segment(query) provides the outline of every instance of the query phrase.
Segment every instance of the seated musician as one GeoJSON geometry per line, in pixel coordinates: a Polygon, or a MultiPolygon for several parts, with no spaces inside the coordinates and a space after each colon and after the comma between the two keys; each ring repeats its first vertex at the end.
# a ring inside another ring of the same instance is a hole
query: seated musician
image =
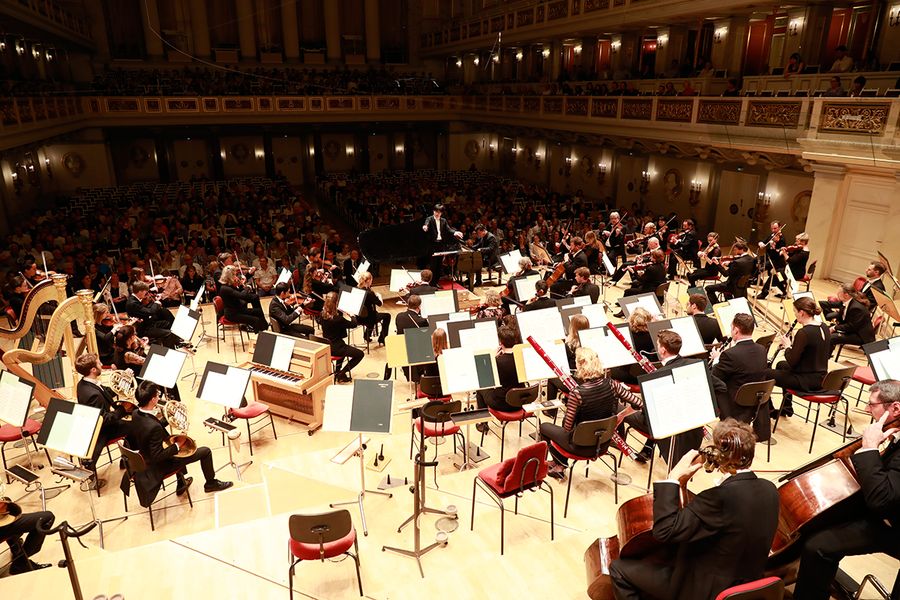
{"type": "Polygon", "coordinates": [[[781,292],[775,296],[782,299],[786,294],[786,279],[784,275],[784,269],[789,268],[795,281],[801,281],[806,273],[806,268],[809,256],[809,251],[808,247],[809,237],[807,233],[800,233],[795,238],[795,244],[791,246],[783,246],[777,250],[779,257],[778,265],[764,285],[757,297],[765,300],[773,284],[781,292]]]}
{"type": "MultiPolygon", "coordinates": [[[[427,328],[429,324],[427,319],[421,316],[420,312],[421,302],[421,297],[415,294],[411,294],[407,300],[406,310],[395,317],[396,332],[401,336],[406,329],[415,328],[427,328]]],[[[403,367],[404,374],[406,375],[408,381],[418,381],[421,374],[421,369],[415,365],[410,367],[403,367]]],[[[385,378],[386,380],[389,369],[386,365],[385,372],[385,378]]]]}
{"type": "MultiPolygon", "coordinates": [[[[642,355],[653,361],[657,360],[656,349],[649,331],[648,324],[654,320],[652,315],[645,309],[640,306],[631,311],[627,322],[633,348],[642,355]]],[[[629,384],[637,384],[635,365],[626,365],[610,368],[610,376],[618,381],[629,384]]]]}
{"type": "Polygon", "coordinates": [[[649,261],[652,251],[660,248],[660,242],[656,237],[652,237],[647,240],[647,251],[638,255],[632,260],[625,261],[617,267],[611,278],[611,282],[613,286],[617,286],[619,281],[624,277],[626,273],[630,273],[634,278],[634,270],[628,268],[644,264],[649,261]]]}
{"type": "Polygon", "coordinates": [[[859,346],[875,341],[876,335],[869,310],[868,301],[864,295],[857,291],[852,284],[843,284],[838,288],[837,299],[841,304],[836,317],[836,324],[830,327],[831,337],[830,341],[829,356],[833,353],[834,349],[837,345],[849,344],[859,346]]]}
{"type": "Polygon", "coordinates": [[[618,263],[619,256],[624,261],[626,256],[625,247],[625,236],[626,232],[624,224],[620,221],[620,214],[614,211],[610,213],[608,227],[601,232],[602,235],[605,239],[604,244],[607,250],[607,253],[614,266],[618,263]]]}
{"type": "MultiPolygon", "coordinates": [[[[670,243],[670,250],[679,257],[686,263],[691,264],[695,267],[699,267],[699,260],[698,255],[699,249],[697,233],[693,219],[685,219],[682,223],[682,230],[674,239],[674,243],[670,243]]],[[[668,273],[670,279],[674,278],[677,272],[678,262],[674,255],[669,258],[668,273]]]]}
{"type": "Polygon", "coordinates": [[[113,334],[114,338],[113,347],[114,351],[113,358],[113,364],[120,369],[130,369],[136,374],[140,372],[140,368],[145,362],[149,345],[147,340],[138,336],[134,327],[130,325],[126,325],[121,327],[113,334]]]}
{"type": "Polygon", "coordinates": [[[556,306],[556,302],[552,299],[548,297],[548,287],[546,281],[540,280],[535,282],[535,290],[536,294],[532,299],[528,300],[522,310],[527,311],[540,310],[546,308],[551,308],[556,306]]]}
{"type": "Polygon", "coordinates": [[[731,327],[731,343],[724,350],[716,349],[711,351],[710,356],[713,360],[713,376],[724,382],[727,387],[727,394],[719,398],[719,415],[721,419],[731,417],[746,423],[754,423],[755,435],[759,441],[768,441],[770,434],[770,423],[767,417],[768,406],[761,406],[758,411],[753,411],[752,407],[738,405],[735,401],[739,388],[744,384],[764,381],[768,365],[766,349],[752,339],[755,324],[752,315],[740,313],[734,316],[731,327]]]}
{"type": "MultiPolygon", "coordinates": [[[[814,391],[819,390],[828,368],[831,334],[827,325],[815,323],[815,318],[822,311],[810,297],[803,297],[792,301],[799,329],[795,334],[792,342],[787,336],[780,336],[779,345],[784,349],[785,360],[781,361],[766,373],[765,379],[775,379],[777,385],[783,389],[783,399],[779,414],[789,417],[793,415],[791,395],[784,391],[788,388],[805,391],[814,391]]],[[[771,414],[773,418],[779,415],[774,409],[771,414]]]]}
{"type": "MultiPolygon", "coordinates": [[[[4,289],[4,296],[15,315],[16,322],[22,318],[22,310],[25,299],[31,287],[26,278],[20,275],[9,277],[9,281],[4,289]]],[[[10,324],[15,326],[15,323],[10,324]]]]}
{"type": "Polygon", "coordinates": [[[331,348],[331,356],[347,358],[347,361],[341,361],[336,378],[339,383],[351,382],[350,371],[363,360],[364,354],[362,350],[346,343],[347,331],[357,326],[356,318],[347,319],[337,308],[338,298],[338,292],[330,292],[325,297],[325,301],[319,319],[322,330],[322,336],[329,340],[331,348]]]}
{"type": "MultiPolygon", "coordinates": [[[[707,262],[706,266],[695,269],[687,275],[690,286],[696,286],[698,281],[715,279],[719,274],[719,268],[713,263],[707,262]]],[[[709,260],[721,257],[721,249],[718,244],[719,234],[715,232],[710,232],[707,236],[707,245],[705,249],[698,253],[698,258],[709,260]]]]}
{"type": "Polygon", "coordinates": [[[179,306],[182,302],[183,294],[184,291],[178,278],[174,276],[167,277],[157,273],[154,279],[154,283],[159,291],[159,301],[164,308],[170,308],[179,306]]]}
{"type": "MultiPolygon", "coordinates": [[[[164,443],[170,436],[154,414],[160,397],[160,387],[151,382],[143,381],[138,386],[134,397],[139,407],[132,414],[132,420],[127,439],[130,448],[138,451],[145,462],[147,469],[134,475],[134,484],[141,506],[149,506],[155,498],[166,475],[178,469],[176,493],[183,496],[193,481],[193,477],[185,477],[186,465],[199,461],[205,479],[204,492],[211,493],[231,488],[234,483],[217,480],[211,452],[208,447],[198,447],[194,453],[187,457],[176,457],[180,447],[176,442],[164,447],[164,443]]],[[[127,492],[129,485],[127,473],[122,479],[122,490],[127,492]]]]}
{"type": "Polygon", "coordinates": [[[132,285],[132,292],[126,303],[126,310],[129,317],[140,319],[137,326],[138,333],[154,342],[170,348],[176,348],[182,341],[179,337],[170,331],[171,327],[174,322],[174,315],[157,301],[153,300],[149,291],[149,285],[143,281],[135,281],[132,285]]]}
{"type": "Polygon", "coordinates": [[[342,269],[343,279],[349,286],[357,286],[359,282],[353,277],[360,264],[360,253],[358,249],[352,249],[347,257],[342,264],[342,269]]]}
{"type": "MultiPolygon", "coordinates": [[[[565,369],[567,373],[574,373],[576,369],[576,363],[575,359],[577,350],[581,347],[579,332],[590,328],[590,323],[588,317],[580,314],[572,316],[569,322],[569,329],[564,344],[567,360],[567,365],[558,365],[565,369]]],[[[547,399],[552,400],[556,398],[560,392],[567,393],[567,389],[557,376],[548,380],[547,391],[547,399]]],[[[553,411],[548,411],[548,417],[553,418],[556,414],[554,409],[553,411]]]]}
{"type": "Polygon", "coordinates": [[[190,301],[194,299],[198,293],[202,294],[204,286],[205,280],[203,276],[199,274],[196,266],[192,263],[186,266],[184,273],[180,281],[186,301],[190,301]]]}
{"type": "Polygon", "coordinates": [[[251,291],[245,288],[241,282],[238,270],[234,265],[224,266],[219,282],[219,294],[223,302],[223,314],[229,321],[243,325],[249,332],[254,333],[267,330],[269,326],[261,307],[259,296],[251,291]]]}
{"type": "Polygon", "coordinates": [[[584,251],[584,243],[581,237],[576,236],[571,239],[570,246],[570,252],[564,264],[565,268],[565,276],[556,281],[550,288],[552,293],[559,297],[565,296],[575,283],[575,271],[582,267],[587,268],[588,264],[587,257],[584,251]]]}
{"type": "Polygon", "coordinates": [[[698,493],[682,509],[680,497],[682,489],[704,464],[697,451],[688,452],[674,467],[666,480],[654,482],[653,495],[653,537],[662,543],[676,545],[668,560],[653,561],[643,558],[617,559],[611,563],[610,572],[617,600],[637,600],[643,598],[668,598],[682,600],[712,599],[731,586],[763,577],[768,556],[778,523],[779,497],[774,484],[755,475],[750,469],[754,457],[756,440],[748,425],[729,419],[714,426],[712,443],[718,470],[728,476],[722,483],[698,493]]]}
{"type": "Polygon", "coordinates": [[[53,566],[49,563],[37,563],[29,558],[40,552],[46,536],[37,529],[39,525],[45,528],[51,528],[56,517],[49,511],[40,511],[29,513],[24,513],[19,505],[11,502],[9,498],[0,498],[8,503],[6,513],[0,513],[0,539],[7,539],[12,558],[9,567],[9,575],[15,575],[31,571],[41,570],[53,566]],[[14,517],[11,521],[3,518],[7,515],[14,517]],[[19,543],[25,554],[21,554],[19,543]],[[21,537],[25,536],[24,542],[21,537]]]}
{"type": "MultiPolygon", "coordinates": [[[[484,224],[479,224],[475,227],[476,240],[472,247],[475,250],[479,251],[482,255],[484,268],[490,268],[499,262],[499,242],[494,234],[488,231],[484,224]]],[[[482,272],[480,269],[475,275],[475,286],[482,286],[482,272]]]]}
{"type": "Polygon", "coordinates": [[[591,282],[591,272],[588,267],[579,267],[575,272],[575,285],[571,288],[569,296],[574,297],[589,296],[592,304],[596,304],[600,296],[600,287],[591,282]]]}
{"type": "Polygon", "coordinates": [[[109,366],[114,364],[114,355],[115,351],[114,336],[115,332],[121,327],[110,313],[108,306],[103,303],[94,303],[93,308],[94,326],[99,358],[102,365],[109,366]]]}
{"type": "Polygon", "coordinates": [[[411,282],[407,287],[408,293],[411,294],[421,295],[439,291],[441,289],[432,285],[433,273],[430,269],[423,269],[420,274],[418,282],[411,282]]]}
{"type": "Polygon", "coordinates": [[[432,349],[435,359],[432,363],[421,365],[421,375],[428,376],[437,377],[440,375],[437,360],[444,350],[449,348],[449,342],[446,330],[442,328],[436,328],[431,334],[432,349]]]}
{"type": "Polygon", "coordinates": [[[690,294],[685,310],[686,314],[692,316],[696,324],[704,345],[710,345],[717,341],[722,341],[723,338],[719,324],[715,318],[708,316],[705,312],[708,302],[707,298],[703,293],[690,294]]]}
{"type": "Polygon", "coordinates": [[[127,312],[126,305],[129,294],[128,291],[128,285],[120,280],[119,274],[115,272],[111,272],[109,280],[109,297],[116,310],[122,312],[127,312]]]}
{"type": "Polygon", "coordinates": [[[384,345],[386,336],[388,335],[391,318],[390,313],[382,313],[378,312],[377,307],[383,306],[383,299],[380,293],[372,291],[373,275],[367,271],[362,271],[359,276],[358,287],[366,291],[366,295],[363,304],[363,311],[358,320],[364,327],[364,338],[367,343],[371,340],[371,335],[376,324],[380,324],[380,328],[378,340],[378,345],[384,345]]]}
{"type": "Polygon", "coordinates": [[[534,264],[541,265],[550,265],[552,260],[548,252],[542,243],[539,233],[531,236],[531,242],[529,246],[529,252],[531,260],[534,264]]]}
{"type": "Polygon", "coordinates": [[[505,313],[501,303],[501,299],[498,293],[494,291],[488,291],[485,296],[486,299],[485,304],[480,307],[476,314],[476,318],[481,319],[493,319],[498,320],[502,318],[505,313]]]}
{"type": "MultiPolygon", "coordinates": [[[[623,297],[649,293],[656,293],[657,289],[666,282],[666,278],[665,269],[663,265],[664,255],[661,250],[656,250],[651,252],[650,259],[650,263],[641,269],[636,279],[633,280],[632,286],[623,292],[623,297]]],[[[625,315],[621,310],[614,315],[620,319],[625,315]]],[[[636,266],[628,269],[637,270],[636,266]]]]}
{"type": "MultiPolygon", "coordinates": [[[[803,544],[797,580],[793,597],[799,600],[827,600],[831,598],[830,587],[843,557],[885,552],[895,558],[900,550],[900,538],[897,534],[900,523],[900,444],[898,438],[897,420],[900,416],[900,382],[890,379],[873,383],[867,407],[874,421],[862,433],[860,449],[848,456],[862,491],[843,502],[835,519],[826,527],[809,536],[803,544]],[[878,450],[886,441],[890,441],[883,453],[878,450]]],[[[900,597],[900,580],[894,582],[892,598],[900,597]]]]}
{"type": "Polygon", "coordinates": [[[742,281],[745,277],[749,279],[750,274],[754,271],[754,259],[747,252],[748,247],[745,242],[738,240],[732,246],[733,253],[729,259],[727,269],[720,263],[715,260],[713,264],[717,266],[720,273],[726,275],[726,280],[720,283],[711,285],[706,287],[707,297],[715,303],[723,301],[729,297],[741,297],[746,295],[746,280],[742,281]],[[720,295],[726,293],[728,297],[720,295]]]}
{"type": "MultiPolygon", "coordinates": [[[[596,446],[579,447],[572,443],[572,434],[579,423],[607,418],[617,414],[620,402],[626,403],[638,408],[642,406],[641,398],[633,394],[622,384],[608,377],[605,373],[599,358],[594,350],[582,347],[575,352],[575,379],[580,382],[577,388],[568,394],[565,417],[562,427],[548,421],[540,424],[540,434],[542,439],[548,442],[554,442],[567,451],[575,455],[594,456],[596,452],[596,446]]],[[[568,464],[567,458],[550,445],[549,450],[552,457],[548,474],[556,478],[563,478],[568,464]]]]}
{"type": "Polygon", "coordinates": [[[585,245],[584,249],[588,263],[587,267],[591,274],[600,274],[602,266],[601,257],[605,250],[602,244],[601,244],[595,231],[590,230],[585,233],[584,238],[585,245]]]}
{"type": "Polygon", "coordinates": [[[512,299],[518,299],[515,289],[515,281],[524,277],[540,274],[533,267],[532,259],[523,255],[518,261],[519,270],[509,278],[506,285],[506,294],[502,299],[504,307],[511,312],[512,299]]]}
{"type": "Polygon", "coordinates": [[[127,414],[122,405],[117,403],[117,398],[114,391],[102,385],[99,380],[102,370],[102,366],[97,355],[92,353],[87,353],[79,356],[75,362],[75,369],[82,377],[76,386],[77,403],[99,409],[101,413],[102,423],[100,432],[89,463],[95,463],[100,454],[104,449],[109,441],[127,435],[129,424],[121,419],[127,414]]]}
{"type": "Polygon", "coordinates": [[[640,234],[630,241],[626,242],[626,250],[633,254],[639,254],[651,249],[648,246],[650,239],[656,237],[657,233],[657,226],[651,222],[647,222],[643,226],[640,234]]]}
{"type": "Polygon", "coordinates": [[[302,305],[290,292],[290,286],[283,282],[276,285],[274,289],[275,295],[269,305],[269,318],[278,325],[280,333],[296,337],[305,338],[314,332],[314,328],[308,325],[296,322],[302,314],[302,305]]]}
{"type": "MultiPolygon", "coordinates": [[[[479,408],[490,408],[497,411],[506,412],[515,412],[520,409],[508,405],[505,400],[508,390],[522,386],[519,382],[512,348],[517,344],[517,333],[509,327],[501,326],[498,330],[498,338],[500,342],[500,348],[496,358],[499,387],[477,391],[477,404],[479,408]]],[[[476,424],[476,429],[480,432],[486,432],[489,427],[487,422],[476,424]]]]}

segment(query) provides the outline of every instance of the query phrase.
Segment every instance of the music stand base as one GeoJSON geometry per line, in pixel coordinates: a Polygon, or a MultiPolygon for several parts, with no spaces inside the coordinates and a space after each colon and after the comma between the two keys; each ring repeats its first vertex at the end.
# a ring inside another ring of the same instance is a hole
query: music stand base
{"type": "Polygon", "coordinates": [[[382,547],[382,551],[390,551],[405,556],[411,557],[416,559],[420,572],[421,577],[424,579],[424,572],[421,561],[421,556],[438,547],[445,547],[449,542],[436,542],[424,548],[417,550],[409,550],[395,547],[385,546],[382,547]]]}
{"type": "Polygon", "coordinates": [[[618,485],[625,486],[630,485],[633,481],[631,476],[626,473],[618,472],[620,473],[612,473],[609,475],[609,479],[618,485]]]}
{"type": "Polygon", "coordinates": [[[243,470],[253,464],[253,459],[243,463],[236,463],[232,460],[228,461],[230,462],[224,464],[217,469],[216,468],[216,473],[227,467],[233,467],[235,470],[237,479],[240,481],[243,481],[242,474],[243,470]]]}
{"type": "MultiPolygon", "coordinates": [[[[422,506],[419,511],[419,514],[434,514],[444,516],[456,516],[456,513],[452,513],[444,510],[436,509],[426,506],[422,506]]],[[[417,515],[415,513],[409,517],[398,527],[397,532],[400,533],[404,527],[413,522],[417,515]]]]}
{"type": "Polygon", "coordinates": [[[407,477],[393,477],[387,474],[376,487],[380,490],[393,489],[391,488],[406,486],[410,485],[407,477]]]}
{"type": "MultiPolygon", "coordinates": [[[[844,425],[836,421],[835,423],[831,424],[827,418],[826,420],[820,422],[820,426],[840,436],[844,436],[844,425]]],[[[847,437],[853,435],[852,427],[848,427],[846,434],[847,437]]]]}
{"type": "Polygon", "coordinates": [[[368,536],[367,526],[364,508],[365,494],[375,494],[388,497],[388,498],[392,497],[392,493],[376,490],[369,490],[365,489],[360,492],[356,500],[345,501],[328,504],[332,508],[349,505],[357,504],[359,508],[363,529],[364,536],[368,536]]]}

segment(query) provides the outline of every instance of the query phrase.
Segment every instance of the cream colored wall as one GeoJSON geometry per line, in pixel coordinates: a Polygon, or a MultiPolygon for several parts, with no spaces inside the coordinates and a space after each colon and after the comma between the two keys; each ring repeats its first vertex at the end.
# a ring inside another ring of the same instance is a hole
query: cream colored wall
{"type": "Polygon", "coordinates": [[[174,175],[176,180],[185,181],[193,177],[201,177],[212,178],[212,170],[206,141],[195,139],[188,140],[176,140],[172,142],[172,147],[175,169],[174,175]]]}
{"type": "Polygon", "coordinates": [[[357,161],[357,150],[355,147],[355,137],[351,134],[323,134],[321,137],[321,145],[323,165],[325,172],[348,172],[354,169],[357,161]]]}
{"type": "Polygon", "coordinates": [[[806,229],[806,222],[802,210],[798,211],[797,203],[803,203],[802,195],[812,193],[814,181],[812,175],[798,174],[783,172],[771,172],[765,182],[764,193],[771,197],[768,220],[777,220],[786,224],[784,230],[787,242],[791,243],[795,235],[802,232],[806,229]]]}
{"type": "Polygon", "coordinates": [[[369,160],[369,169],[371,173],[377,173],[389,169],[389,155],[388,136],[383,134],[371,135],[367,137],[369,160]]]}
{"type": "Polygon", "coordinates": [[[159,179],[158,157],[156,153],[154,140],[147,138],[140,138],[112,144],[113,158],[119,185],[135,182],[155,181],[159,179]]]}
{"type": "Polygon", "coordinates": [[[548,163],[546,156],[548,144],[543,140],[535,138],[518,137],[514,142],[517,151],[514,164],[514,174],[518,179],[535,184],[546,184],[549,170],[548,163]],[[537,155],[541,156],[540,163],[535,160],[537,155]]]}
{"type": "Polygon", "coordinates": [[[755,206],[760,188],[760,175],[753,173],[741,172],[734,170],[723,170],[720,175],[720,183],[718,193],[713,230],[719,233],[721,245],[726,248],[739,236],[749,240],[753,223],[751,211],[755,206]],[[733,204],[736,208],[736,214],[731,214],[731,208],[733,204]]]}
{"type": "MultiPolygon", "coordinates": [[[[882,65],[887,65],[892,62],[900,61],[900,27],[887,27],[881,26],[878,55],[882,65]]],[[[900,10],[900,5],[889,2],[883,9],[883,14],[881,15],[882,23],[887,23],[892,10],[896,11],[900,10]]],[[[853,57],[858,59],[861,57],[853,57]]]]}
{"type": "Polygon", "coordinates": [[[449,170],[468,170],[473,163],[478,171],[497,171],[499,163],[497,151],[495,148],[493,160],[490,156],[489,144],[494,143],[496,148],[498,141],[498,136],[493,134],[474,132],[467,132],[463,133],[450,133],[449,150],[449,170]]]}
{"type": "Polygon", "coordinates": [[[619,207],[629,207],[636,203],[640,203],[640,188],[642,172],[647,169],[647,158],[643,156],[630,156],[626,154],[618,155],[616,173],[612,174],[616,182],[616,191],[614,195],[614,206],[619,207]]]}
{"type": "Polygon", "coordinates": [[[265,175],[264,145],[262,136],[235,136],[220,138],[220,149],[224,151],[223,166],[223,173],[226,178],[238,177],[259,176],[265,175]]]}
{"type": "Polygon", "coordinates": [[[303,172],[303,146],[299,137],[272,137],[272,152],[275,165],[276,174],[280,173],[292,184],[298,185],[303,183],[304,179],[303,172]]]}
{"type": "Polygon", "coordinates": [[[116,184],[110,150],[103,140],[97,140],[88,142],[63,144],[49,144],[44,146],[44,151],[49,159],[53,174],[53,179],[48,181],[49,187],[55,191],[64,192],[70,192],[79,188],[98,187],[108,187],[116,184]]]}
{"type": "MultiPolygon", "coordinates": [[[[654,155],[649,157],[647,170],[650,174],[650,183],[645,205],[649,209],[657,213],[664,214],[674,211],[681,218],[691,217],[697,221],[698,227],[701,231],[708,229],[713,222],[710,216],[712,199],[710,190],[712,179],[712,165],[706,162],[671,158],[667,156],[654,155]],[[691,181],[698,181],[701,185],[701,191],[698,198],[699,202],[695,205],[689,204],[691,181]],[[677,186],[673,185],[677,175],[681,181],[681,193],[675,194],[677,186]]],[[[640,172],[636,172],[636,176],[639,182],[640,172]]]]}

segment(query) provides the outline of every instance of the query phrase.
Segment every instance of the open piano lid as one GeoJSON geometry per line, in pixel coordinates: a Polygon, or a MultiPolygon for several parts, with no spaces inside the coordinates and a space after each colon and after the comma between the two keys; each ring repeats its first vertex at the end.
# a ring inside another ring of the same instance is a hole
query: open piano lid
{"type": "Polygon", "coordinates": [[[422,230],[423,220],[419,220],[411,222],[389,225],[364,231],[359,234],[358,239],[359,248],[363,256],[371,262],[381,262],[400,261],[426,255],[431,253],[425,234],[422,230]]]}

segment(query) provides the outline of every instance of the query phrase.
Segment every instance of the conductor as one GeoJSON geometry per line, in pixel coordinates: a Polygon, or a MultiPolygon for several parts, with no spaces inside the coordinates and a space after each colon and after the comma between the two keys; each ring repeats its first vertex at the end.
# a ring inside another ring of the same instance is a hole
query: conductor
{"type": "Polygon", "coordinates": [[[443,251],[449,247],[454,237],[460,240],[463,238],[463,233],[450,226],[446,219],[441,216],[444,208],[443,204],[438,203],[433,206],[433,215],[426,218],[421,230],[425,231],[428,244],[426,247],[429,248],[432,255],[430,259],[431,270],[435,277],[436,282],[440,280],[441,270],[443,260],[443,256],[433,256],[434,253],[443,251]]]}

